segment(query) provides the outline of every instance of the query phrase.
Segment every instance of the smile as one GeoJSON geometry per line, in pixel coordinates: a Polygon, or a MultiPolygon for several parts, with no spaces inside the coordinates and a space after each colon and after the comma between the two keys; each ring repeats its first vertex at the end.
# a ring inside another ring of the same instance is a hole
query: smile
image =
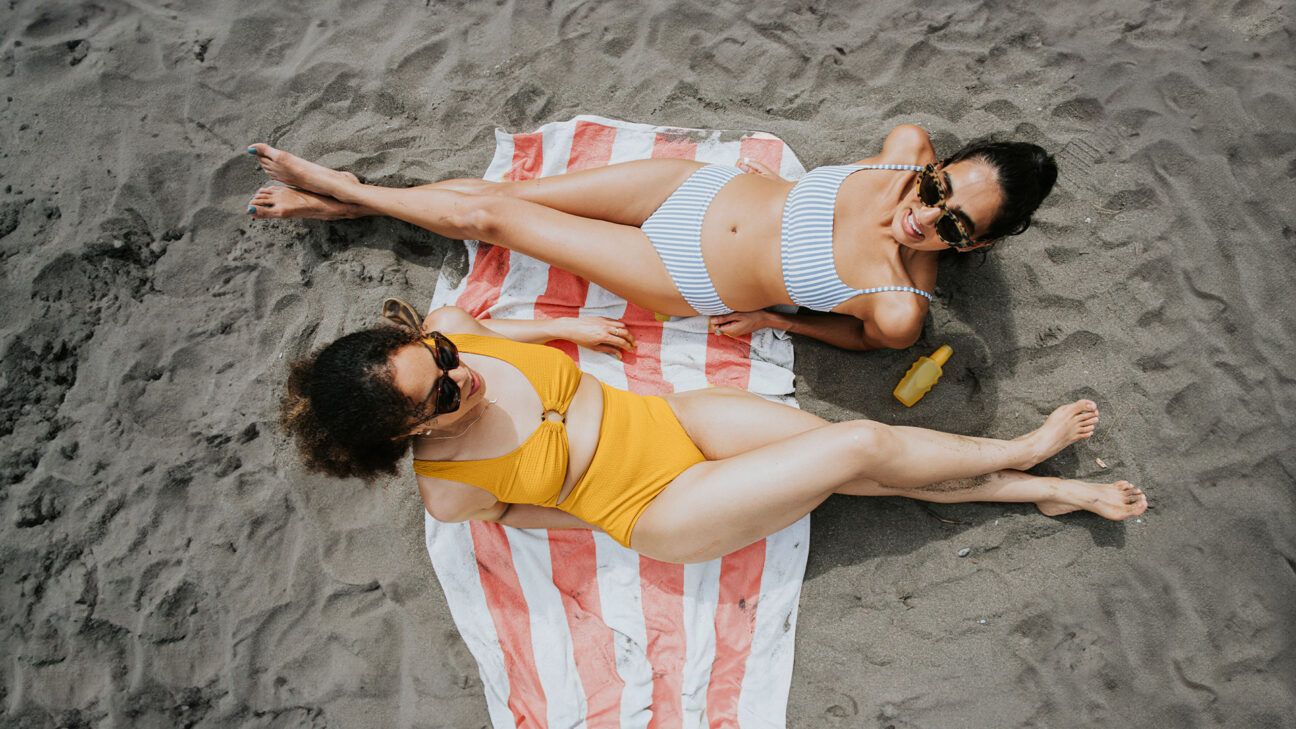
{"type": "Polygon", "coordinates": [[[906,212],[902,220],[902,226],[906,233],[918,239],[922,239],[926,237],[914,218],[912,208],[906,212]]]}

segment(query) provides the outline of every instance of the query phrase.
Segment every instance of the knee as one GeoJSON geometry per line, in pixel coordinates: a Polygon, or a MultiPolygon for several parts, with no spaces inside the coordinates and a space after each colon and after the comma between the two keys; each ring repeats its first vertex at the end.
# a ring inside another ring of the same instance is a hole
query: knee
{"type": "Polygon", "coordinates": [[[894,434],[890,426],[872,421],[864,420],[856,420],[837,424],[834,428],[839,431],[845,447],[849,452],[854,462],[865,467],[875,463],[880,459],[885,458],[895,451],[894,434]]]}
{"type": "Polygon", "coordinates": [[[452,208],[451,225],[468,237],[488,241],[496,240],[504,219],[499,198],[490,196],[460,193],[452,208]]]}

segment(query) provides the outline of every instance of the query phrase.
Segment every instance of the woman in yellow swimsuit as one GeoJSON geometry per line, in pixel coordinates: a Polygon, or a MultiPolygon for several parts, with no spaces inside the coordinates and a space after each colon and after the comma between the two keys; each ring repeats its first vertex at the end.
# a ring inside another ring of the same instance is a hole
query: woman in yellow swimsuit
{"type": "Polygon", "coordinates": [[[1034,211],[1051,190],[1058,172],[1052,158],[1040,147],[1024,143],[977,141],[939,162],[926,131],[904,124],[888,134],[880,154],[852,164],[816,168],[794,184],[753,162],[734,167],[670,159],[636,161],[526,181],[501,183],[461,179],[402,189],[361,184],[354,175],[325,168],[263,143],[247,148],[273,179],[287,184],[262,188],[249,203],[248,212],[257,218],[350,218],[371,215],[391,216],[452,238],[478,239],[519,251],[574,273],[650,310],[674,316],[709,315],[716,332],[738,337],[762,326],[784,329],[849,349],[910,346],[919,336],[936,281],[938,253],[946,249],[973,250],[1026,230],[1034,211]],[[782,314],[765,309],[790,303],[821,314],[782,314]]]}
{"type": "Polygon", "coordinates": [[[309,468],[335,476],[370,479],[396,470],[412,450],[422,499],[429,514],[442,521],[488,520],[522,528],[596,528],[649,557],[672,562],[704,561],[734,551],[796,521],[834,493],[902,496],[944,503],[978,501],[1033,503],[1048,516],[1084,509],[1116,521],[1143,513],[1148,503],[1142,491],[1125,481],[1105,484],[1036,476],[1022,472],[1093,432],[1099,418],[1096,404],[1086,399],[1058,407],[1039,428],[1013,440],[978,438],[859,420],[838,423],[734,389],[706,389],[659,397],[633,394],[599,383],[558,350],[536,343],[563,337],[583,346],[633,347],[630,332],[611,320],[478,321],[456,307],[436,310],[420,324],[408,308],[392,307],[405,327],[384,326],[347,335],[293,365],[282,416],[309,468]]]}

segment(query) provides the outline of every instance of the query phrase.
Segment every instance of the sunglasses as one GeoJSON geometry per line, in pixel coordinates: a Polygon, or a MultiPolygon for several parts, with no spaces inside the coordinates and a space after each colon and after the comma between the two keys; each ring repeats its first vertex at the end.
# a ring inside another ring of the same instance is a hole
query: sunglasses
{"type": "Polygon", "coordinates": [[[972,247],[975,243],[962,220],[946,206],[949,195],[942,175],[937,174],[935,164],[928,164],[917,175],[915,181],[919,198],[925,206],[938,208],[943,212],[934,225],[940,239],[952,247],[958,249],[972,247]]]}
{"type": "Polygon", "coordinates": [[[431,391],[420,409],[425,408],[430,402],[433,408],[430,417],[453,412],[459,409],[461,402],[461,390],[459,385],[449,376],[449,372],[460,366],[459,350],[453,342],[438,332],[432,332],[422,343],[432,354],[436,366],[444,372],[435,382],[431,391]],[[428,338],[432,343],[428,344],[428,338]]]}

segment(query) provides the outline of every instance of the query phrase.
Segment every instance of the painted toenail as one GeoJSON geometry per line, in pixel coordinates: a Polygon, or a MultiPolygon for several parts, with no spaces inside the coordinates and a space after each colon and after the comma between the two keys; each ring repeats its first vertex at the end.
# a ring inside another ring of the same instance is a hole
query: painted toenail
{"type": "Polygon", "coordinates": [[[256,210],[255,206],[249,205],[246,211],[250,214],[255,214],[256,210]]]}
{"type": "Polygon", "coordinates": [[[247,151],[247,154],[254,156],[258,153],[254,147],[249,146],[246,151],[247,151]]]}

